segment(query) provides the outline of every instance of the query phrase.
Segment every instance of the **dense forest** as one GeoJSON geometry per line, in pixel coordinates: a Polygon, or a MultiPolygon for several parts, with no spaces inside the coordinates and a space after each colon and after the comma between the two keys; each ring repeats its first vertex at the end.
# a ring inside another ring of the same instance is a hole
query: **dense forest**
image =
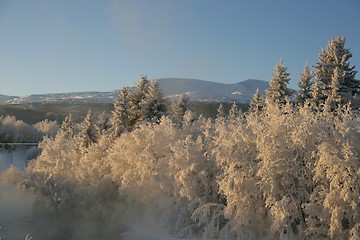
{"type": "Polygon", "coordinates": [[[234,103],[228,112],[220,105],[215,119],[196,115],[189,109],[186,94],[170,104],[166,102],[156,81],[149,81],[144,75],[136,85],[136,89],[122,88],[109,118],[106,114],[93,115],[90,111],[81,123],[73,123],[70,115],[64,119],[56,134],[44,134],[44,138],[39,145],[42,151],[40,156],[30,161],[26,170],[17,174],[16,182],[21,188],[29,189],[38,194],[36,205],[49,212],[73,217],[91,215],[115,228],[131,218],[152,217],[154,221],[160,221],[169,232],[177,237],[211,239],[360,239],[360,133],[359,104],[360,82],[355,79],[356,69],[350,65],[351,51],[345,47],[345,37],[337,37],[329,41],[327,47],[322,50],[313,70],[306,64],[299,83],[300,90],[295,94],[287,87],[290,77],[282,60],[277,64],[265,97],[255,93],[248,111],[241,111],[234,103]]]}

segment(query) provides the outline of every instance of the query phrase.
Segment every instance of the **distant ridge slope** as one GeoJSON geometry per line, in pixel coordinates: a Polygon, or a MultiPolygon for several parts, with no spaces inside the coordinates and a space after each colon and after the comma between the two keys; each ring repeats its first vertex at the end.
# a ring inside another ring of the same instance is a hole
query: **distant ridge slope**
{"type": "MultiPolygon", "coordinates": [[[[213,102],[233,102],[248,103],[258,87],[260,94],[265,94],[265,89],[269,88],[269,83],[265,81],[251,79],[232,84],[228,84],[195,79],[177,78],[161,78],[157,80],[166,97],[171,98],[186,93],[191,100],[213,102]]],[[[36,94],[20,97],[15,97],[0,95],[0,103],[11,104],[17,104],[41,102],[62,102],[87,103],[113,103],[118,97],[118,91],[113,91],[111,92],[85,92],[63,93],[40,94],[36,94]]]]}
{"type": "Polygon", "coordinates": [[[0,94],[0,103],[5,103],[9,101],[11,101],[19,97],[15,96],[9,96],[0,94]]]}
{"type": "Polygon", "coordinates": [[[22,97],[19,97],[6,102],[6,103],[13,104],[33,103],[40,102],[74,102],[105,103],[109,103],[113,102],[117,99],[118,95],[118,91],[113,91],[111,92],[84,92],[62,93],[39,94],[34,94],[22,97]]]}
{"type": "Polygon", "coordinates": [[[214,82],[207,81],[195,79],[171,78],[162,78],[158,80],[160,85],[164,92],[164,95],[169,97],[180,94],[185,93],[193,100],[202,101],[214,101],[218,102],[222,101],[227,102],[232,102],[234,101],[244,103],[248,103],[251,99],[257,88],[261,94],[265,94],[265,89],[269,88],[269,82],[258,80],[251,79],[243,81],[237,83],[229,84],[214,82]]]}

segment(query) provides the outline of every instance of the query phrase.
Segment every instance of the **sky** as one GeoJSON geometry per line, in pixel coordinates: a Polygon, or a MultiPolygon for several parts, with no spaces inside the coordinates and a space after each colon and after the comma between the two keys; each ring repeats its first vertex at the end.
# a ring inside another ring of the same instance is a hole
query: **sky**
{"type": "Polygon", "coordinates": [[[282,59],[292,79],[289,86],[295,89],[306,61],[312,66],[316,63],[318,55],[330,39],[340,35],[346,37],[346,46],[353,54],[350,65],[356,65],[358,72],[360,67],[360,0],[301,0],[152,0],[0,0],[0,94],[18,96],[33,94],[92,91],[112,91],[139,81],[141,75],[147,75],[149,79],[168,78],[192,78],[225,83],[233,83],[249,79],[271,80],[274,66],[282,59]]]}

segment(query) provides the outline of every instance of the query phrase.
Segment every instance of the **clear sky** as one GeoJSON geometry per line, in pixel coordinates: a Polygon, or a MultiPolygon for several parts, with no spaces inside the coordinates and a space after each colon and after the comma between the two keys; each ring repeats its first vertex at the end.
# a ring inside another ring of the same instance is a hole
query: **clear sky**
{"type": "Polygon", "coordinates": [[[0,94],[21,96],[30,94],[85,91],[111,91],[137,82],[142,74],[146,74],[151,79],[170,77],[193,78],[226,83],[233,83],[251,78],[270,81],[273,71],[273,67],[282,58],[292,78],[291,87],[296,86],[306,60],[312,65],[316,62],[320,50],[325,47],[329,39],[341,35],[347,38],[346,46],[354,53],[350,63],[360,72],[360,0],[354,0],[178,0],[0,0],[0,94]]]}

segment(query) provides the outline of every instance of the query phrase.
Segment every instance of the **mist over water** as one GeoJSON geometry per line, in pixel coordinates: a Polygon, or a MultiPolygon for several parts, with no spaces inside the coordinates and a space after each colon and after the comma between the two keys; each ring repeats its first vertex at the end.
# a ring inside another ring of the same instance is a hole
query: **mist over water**
{"type": "Polygon", "coordinates": [[[0,239],[25,239],[25,236],[29,234],[35,240],[69,240],[116,239],[122,239],[120,234],[129,228],[119,221],[114,221],[114,219],[106,219],[88,214],[78,214],[75,217],[72,213],[67,214],[48,212],[43,205],[37,205],[38,198],[35,194],[19,189],[14,184],[6,183],[2,180],[0,183],[0,239]]]}
{"type": "Polygon", "coordinates": [[[24,239],[26,235],[31,232],[31,223],[33,220],[33,208],[35,199],[34,195],[26,191],[22,191],[12,184],[6,183],[2,180],[0,180],[0,225],[1,227],[0,232],[0,236],[5,239],[24,239]]]}
{"type": "Polygon", "coordinates": [[[43,196],[37,195],[29,191],[20,189],[14,183],[20,174],[16,168],[10,167],[9,169],[0,173],[0,239],[24,239],[27,235],[31,236],[33,240],[69,240],[116,239],[121,239],[121,233],[129,229],[120,219],[114,218],[106,218],[87,212],[71,212],[59,213],[46,208],[43,200],[43,196]]]}

